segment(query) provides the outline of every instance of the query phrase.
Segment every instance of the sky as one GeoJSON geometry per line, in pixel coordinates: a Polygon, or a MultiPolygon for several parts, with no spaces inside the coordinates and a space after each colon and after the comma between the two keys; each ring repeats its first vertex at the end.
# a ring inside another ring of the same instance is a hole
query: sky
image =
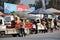
{"type": "Polygon", "coordinates": [[[20,3],[25,5],[28,6],[28,4],[34,4],[35,2],[35,0],[21,0],[21,2],[20,3]]]}
{"type": "MultiPolygon", "coordinates": [[[[20,3],[25,5],[28,6],[28,4],[34,4],[35,2],[35,0],[21,0],[21,2],[20,3]]],[[[48,4],[48,1],[50,0],[47,0],[46,4],[48,4]]]]}

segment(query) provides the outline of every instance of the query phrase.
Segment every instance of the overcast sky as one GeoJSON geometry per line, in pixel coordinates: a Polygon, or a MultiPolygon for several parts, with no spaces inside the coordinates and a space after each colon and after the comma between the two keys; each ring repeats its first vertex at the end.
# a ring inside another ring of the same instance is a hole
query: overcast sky
{"type": "Polygon", "coordinates": [[[20,3],[25,5],[28,6],[28,4],[34,4],[35,2],[35,0],[21,0],[21,2],[20,3]]]}
{"type": "MultiPolygon", "coordinates": [[[[21,2],[20,3],[25,5],[28,6],[28,4],[34,4],[35,2],[35,0],[21,0],[21,2]]],[[[48,1],[50,0],[47,0],[46,4],[48,4],[48,1]]]]}

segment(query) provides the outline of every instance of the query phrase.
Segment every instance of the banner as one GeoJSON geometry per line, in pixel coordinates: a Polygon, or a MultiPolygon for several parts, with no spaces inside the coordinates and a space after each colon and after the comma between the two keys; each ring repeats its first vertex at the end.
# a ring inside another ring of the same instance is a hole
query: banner
{"type": "Polygon", "coordinates": [[[17,7],[16,6],[18,5],[8,3],[4,3],[4,13],[10,13],[14,11],[17,11],[17,7]]]}
{"type": "Polygon", "coordinates": [[[24,11],[28,8],[26,6],[18,4],[17,7],[17,11],[24,11]]]}

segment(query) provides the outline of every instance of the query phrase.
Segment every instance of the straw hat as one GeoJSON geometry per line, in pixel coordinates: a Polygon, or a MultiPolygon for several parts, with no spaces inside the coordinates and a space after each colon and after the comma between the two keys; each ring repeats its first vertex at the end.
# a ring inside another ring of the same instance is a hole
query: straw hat
{"type": "Polygon", "coordinates": [[[0,15],[4,15],[3,14],[0,10],[0,15]]]}
{"type": "Polygon", "coordinates": [[[29,22],[29,20],[26,20],[26,22],[29,22]]]}

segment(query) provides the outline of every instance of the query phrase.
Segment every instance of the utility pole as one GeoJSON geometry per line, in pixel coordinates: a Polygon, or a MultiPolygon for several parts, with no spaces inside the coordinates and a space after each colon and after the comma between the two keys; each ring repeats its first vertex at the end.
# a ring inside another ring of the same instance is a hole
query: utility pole
{"type": "Polygon", "coordinates": [[[45,0],[42,0],[42,6],[44,10],[46,9],[45,2],[45,0]]]}

